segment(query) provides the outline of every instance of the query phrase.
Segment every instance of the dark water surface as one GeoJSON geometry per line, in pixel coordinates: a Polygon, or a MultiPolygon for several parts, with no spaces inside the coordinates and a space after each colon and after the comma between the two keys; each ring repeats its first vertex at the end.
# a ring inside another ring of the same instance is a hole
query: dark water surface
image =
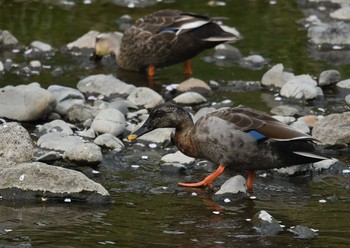
{"type": "MultiPolygon", "coordinates": [[[[256,178],[255,199],[248,198],[220,206],[211,200],[213,191],[177,188],[176,183],[187,179],[183,175],[167,176],[158,171],[158,160],[165,151],[159,148],[150,151],[147,147],[139,150],[137,156],[146,154],[154,160],[143,161],[139,169],[123,168],[139,162],[135,155],[133,145],[129,145],[122,153],[110,155],[114,162],[105,162],[97,168],[101,173],[92,178],[107,188],[115,201],[110,206],[88,206],[84,204],[52,204],[6,203],[0,204],[0,247],[243,247],[350,247],[350,210],[349,174],[326,175],[322,173],[289,178],[270,176],[256,178]],[[253,228],[249,220],[254,214],[263,209],[269,212],[285,226],[284,231],[273,237],[260,236],[253,228]],[[318,230],[318,237],[312,240],[300,240],[286,230],[295,225],[304,225],[318,230]]],[[[106,64],[98,66],[89,61],[89,54],[74,57],[64,49],[64,45],[78,38],[90,30],[107,31],[117,30],[116,19],[127,13],[136,18],[155,10],[166,8],[174,8],[216,16],[228,17],[224,24],[236,27],[245,38],[234,45],[246,56],[257,53],[270,61],[262,70],[245,69],[238,66],[220,67],[203,61],[203,57],[212,55],[214,51],[206,51],[193,60],[194,77],[207,81],[213,80],[226,87],[208,97],[213,101],[232,100],[235,105],[242,104],[268,111],[274,106],[284,103],[294,104],[319,114],[319,108],[324,108],[326,113],[343,111],[345,93],[332,89],[325,91],[327,101],[298,102],[274,101],[274,92],[263,88],[246,92],[234,90],[233,81],[258,81],[270,65],[281,63],[297,75],[306,73],[316,76],[325,69],[336,69],[340,71],[343,79],[350,78],[349,66],[339,65],[313,60],[308,54],[307,33],[296,21],[304,17],[294,0],[278,1],[276,5],[263,0],[236,0],[226,1],[226,6],[209,7],[207,1],[197,0],[164,1],[151,7],[131,9],[114,4],[110,1],[94,1],[90,4],[85,4],[81,1],[65,1],[73,4],[55,4],[61,1],[0,1],[0,29],[7,29],[19,39],[20,44],[27,46],[35,39],[51,44],[56,50],[50,57],[24,57],[25,47],[17,53],[0,49],[0,61],[10,57],[17,64],[27,63],[34,59],[39,59],[45,67],[36,77],[7,72],[0,76],[0,86],[38,82],[44,87],[54,84],[65,85],[75,88],[78,81],[86,76],[100,73],[113,74],[127,82],[142,86],[147,85],[146,78],[136,73],[126,74],[115,70],[114,66],[106,64]],[[64,72],[62,76],[52,76],[51,71],[60,66],[64,72]]],[[[183,80],[183,65],[177,65],[157,71],[156,89],[161,91],[164,84],[179,83],[183,80]]],[[[349,164],[349,154],[347,150],[335,152],[336,157],[349,164]]],[[[92,176],[91,168],[78,168],[92,176]]],[[[204,171],[195,177],[201,180],[208,171],[204,171]]],[[[224,175],[216,184],[221,184],[228,175],[224,175]]]]}

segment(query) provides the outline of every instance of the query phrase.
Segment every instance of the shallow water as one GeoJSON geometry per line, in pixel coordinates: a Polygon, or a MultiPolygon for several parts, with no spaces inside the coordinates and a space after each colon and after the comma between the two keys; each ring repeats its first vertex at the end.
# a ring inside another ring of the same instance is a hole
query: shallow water
{"type": "MultiPolygon", "coordinates": [[[[127,149],[118,154],[110,153],[103,163],[95,169],[102,173],[94,175],[90,167],[75,167],[105,186],[112,195],[114,202],[107,206],[88,206],[84,204],[54,203],[1,203],[0,208],[0,247],[98,247],[102,246],[123,247],[231,247],[239,246],[256,247],[349,247],[350,243],[349,174],[326,174],[302,175],[290,178],[267,174],[267,177],[257,177],[254,194],[257,199],[246,198],[220,206],[212,200],[213,191],[177,188],[177,182],[202,179],[210,169],[196,172],[191,178],[182,174],[170,176],[159,171],[158,160],[165,152],[163,148],[152,149],[128,144],[127,149]],[[262,209],[266,210],[284,225],[284,231],[273,237],[266,237],[257,233],[248,219],[262,209]],[[303,225],[319,230],[317,238],[310,240],[300,240],[286,230],[295,225],[303,225]],[[143,161],[135,156],[134,149],[140,155],[148,155],[151,159],[143,161]],[[130,168],[135,163],[141,166],[137,169],[130,168]]],[[[250,87],[247,91],[237,90],[235,84],[238,80],[257,82],[270,65],[282,63],[296,74],[308,73],[314,76],[327,69],[336,69],[340,71],[343,79],[350,78],[349,66],[316,61],[309,56],[306,33],[297,22],[303,16],[295,1],[278,1],[276,5],[265,1],[227,1],[225,7],[210,7],[202,0],[165,1],[151,7],[130,9],[116,5],[106,0],[85,4],[81,1],[76,1],[75,5],[65,4],[55,4],[60,1],[0,1],[0,29],[7,29],[19,39],[20,43],[28,46],[33,39],[47,42],[58,50],[50,57],[24,57],[25,47],[17,53],[0,49],[0,61],[11,57],[15,63],[21,64],[38,58],[46,67],[36,76],[19,75],[13,70],[0,76],[0,87],[11,84],[25,84],[37,81],[44,87],[54,84],[75,87],[79,79],[96,73],[110,73],[139,86],[148,84],[143,74],[117,72],[109,59],[97,66],[89,60],[89,53],[74,57],[63,49],[64,45],[78,38],[89,30],[108,31],[117,30],[116,19],[126,13],[136,18],[155,9],[174,8],[217,16],[229,17],[224,24],[236,27],[245,38],[234,44],[246,56],[257,53],[270,61],[262,70],[243,69],[237,65],[221,67],[205,62],[202,58],[212,55],[213,51],[206,51],[193,60],[194,77],[207,81],[213,80],[226,87],[207,97],[212,101],[232,100],[234,105],[242,104],[268,111],[274,106],[287,103],[301,107],[303,113],[343,112],[345,93],[335,89],[325,90],[326,98],[310,102],[288,101],[276,101],[273,90],[250,87]],[[57,67],[63,68],[63,76],[53,76],[50,72],[57,67]]],[[[184,78],[182,64],[158,70],[155,88],[161,92],[164,85],[181,82],[184,78]]],[[[350,162],[349,151],[335,151],[334,156],[346,163],[350,162]]],[[[230,175],[224,175],[215,184],[217,188],[230,175]]]]}

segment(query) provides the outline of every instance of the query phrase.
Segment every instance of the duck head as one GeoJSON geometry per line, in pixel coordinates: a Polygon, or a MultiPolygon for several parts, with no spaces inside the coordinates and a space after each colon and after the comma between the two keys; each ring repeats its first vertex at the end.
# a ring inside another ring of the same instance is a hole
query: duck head
{"type": "Polygon", "coordinates": [[[150,113],[148,118],[140,128],[128,136],[128,140],[133,140],[140,136],[158,128],[175,128],[177,132],[184,128],[193,126],[193,121],[191,115],[185,110],[181,107],[170,103],[164,103],[166,104],[161,104],[155,107],[150,113]]]}

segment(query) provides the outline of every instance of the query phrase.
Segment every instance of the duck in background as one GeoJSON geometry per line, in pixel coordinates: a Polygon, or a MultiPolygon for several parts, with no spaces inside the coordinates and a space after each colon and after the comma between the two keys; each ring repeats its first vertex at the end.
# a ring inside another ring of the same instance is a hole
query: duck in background
{"type": "Polygon", "coordinates": [[[212,48],[222,43],[236,40],[240,38],[240,34],[233,29],[229,32],[223,30],[221,26],[215,22],[218,18],[212,18],[205,16],[184,12],[177,10],[161,10],[145,16],[137,20],[130,28],[126,30],[122,37],[114,33],[102,33],[97,36],[94,55],[95,61],[105,55],[114,54],[119,68],[126,70],[137,71],[147,70],[149,77],[153,77],[155,73],[155,69],[159,67],[164,67],[179,63],[184,62],[186,75],[191,75],[192,72],[189,60],[204,50],[212,48]]]}
{"type": "Polygon", "coordinates": [[[298,131],[262,112],[242,106],[231,108],[224,108],[217,110],[202,117],[194,124],[192,118],[186,110],[179,106],[167,103],[156,106],[150,113],[149,117],[141,127],[132,134],[128,136],[128,140],[133,140],[142,135],[158,128],[175,128],[175,144],[182,153],[195,158],[201,158],[206,159],[218,165],[217,170],[202,181],[197,183],[179,183],[180,186],[191,187],[203,187],[210,186],[215,179],[224,172],[225,167],[229,167],[237,171],[245,170],[248,171],[247,185],[248,192],[253,192],[253,182],[255,175],[255,170],[259,170],[277,168],[290,166],[298,164],[304,164],[313,163],[330,158],[317,153],[313,143],[318,140],[308,135],[298,131]]]}

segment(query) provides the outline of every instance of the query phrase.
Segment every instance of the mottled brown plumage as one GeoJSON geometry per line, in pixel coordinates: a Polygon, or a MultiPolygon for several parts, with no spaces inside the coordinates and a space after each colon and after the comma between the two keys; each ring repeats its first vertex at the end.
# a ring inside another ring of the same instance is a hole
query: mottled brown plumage
{"type": "MultiPolygon", "coordinates": [[[[284,167],[299,164],[314,163],[328,158],[324,156],[316,154],[312,142],[317,140],[308,135],[300,132],[273,118],[262,112],[242,106],[234,108],[224,108],[208,114],[202,117],[194,124],[191,117],[182,107],[167,103],[156,107],[151,113],[147,121],[133,134],[139,136],[157,128],[168,127],[173,127],[176,129],[175,136],[175,144],[180,151],[189,156],[199,158],[203,158],[220,165],[220,175],[225,167],[229,167],[235,170],[249,170],[247,171],[284,167]]],[[[205,186],[213,181],[217,175],[207,181],[195,184],[179,184],[183,186],[205,186]]],[[[250,183],[252,188],[252,177],[250,183]]]]}

